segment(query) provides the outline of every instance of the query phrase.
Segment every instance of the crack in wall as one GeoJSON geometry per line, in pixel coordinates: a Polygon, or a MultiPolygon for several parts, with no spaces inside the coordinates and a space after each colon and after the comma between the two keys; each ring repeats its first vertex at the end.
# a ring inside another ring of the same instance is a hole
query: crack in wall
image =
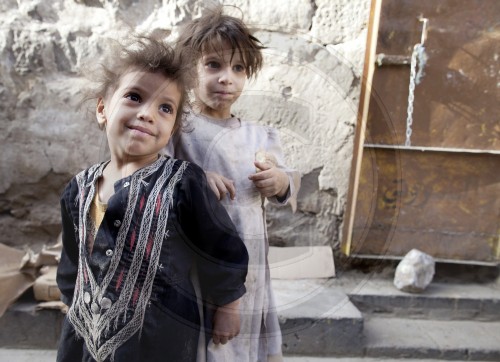
{"type": "Polygon", "coordinates": [[[313,26],[314,20],[315,17],[318,9],[318,7],[315,1],[316,0],[311,0],[310,3],[312,8],[311,23],[311,24],[308,30],[311,31],[313,26]]]}

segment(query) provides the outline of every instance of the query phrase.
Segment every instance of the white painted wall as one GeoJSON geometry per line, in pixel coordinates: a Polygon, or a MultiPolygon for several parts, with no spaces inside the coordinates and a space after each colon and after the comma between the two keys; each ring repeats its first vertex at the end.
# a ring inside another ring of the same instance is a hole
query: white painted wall
{"type": "MultiPolygon", "coordinates": [[[[90,60],[98,59],[108,37],[118,37],[133,30],[154,30],[176,35],[179,25],[200,13],[204,0],[1,0],[0,5],[0,164],[0,242],[16,246],[52,243],[59,232],[59,195],[64,185],[73,174],[105,157],[105,139],[90,115],[78,107],[84,82],[77,69],[90,60]]],[[[265,67],[257,79],[249,83],[234,110],[242,117],[274,125],[280,132],[289,163],[303,173],[303,185],[296,214],[292,214],[290,208],[269,208],[269,226],[271,242],[276,245],[329,245],[337,249],[348,187],[355,123],[369,12],[369,0],[233,0],[224,3],[238,5],[246,21],[265,46],[265,67]]]]}

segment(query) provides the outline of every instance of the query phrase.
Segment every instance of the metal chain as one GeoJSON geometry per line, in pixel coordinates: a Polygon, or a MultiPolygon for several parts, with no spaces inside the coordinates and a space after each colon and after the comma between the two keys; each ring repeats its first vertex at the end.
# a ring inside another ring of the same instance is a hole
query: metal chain
{"type": "Polygon", "coordinates": [[[409,91],[408,100],[407,114],[406,127],[406,135],[405,146],[411,146],[411,140],[413,119],[414,103],[414,93],[417,75],[416,71],[417,65],[417,58],[423,47],[421,43],[415,45],[411,56],[410,73],[409,91]]]}

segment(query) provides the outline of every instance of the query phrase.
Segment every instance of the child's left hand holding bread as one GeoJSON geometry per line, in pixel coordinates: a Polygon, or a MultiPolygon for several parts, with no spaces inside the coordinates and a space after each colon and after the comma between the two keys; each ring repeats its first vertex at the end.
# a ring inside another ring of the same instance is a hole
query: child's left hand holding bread
{"type": "Polygon", "coordinates": [[[276,157],[272,154],[261,150],[256,153],[254,165],[256,166],[256,173],[248,176],[249,179],[254,182],[254,184],[263,197],[271,197],[276,196],[281,198],[287,195],[289,184],[289,179],[287,174],[277,167],[277,162],[276,157]]]}

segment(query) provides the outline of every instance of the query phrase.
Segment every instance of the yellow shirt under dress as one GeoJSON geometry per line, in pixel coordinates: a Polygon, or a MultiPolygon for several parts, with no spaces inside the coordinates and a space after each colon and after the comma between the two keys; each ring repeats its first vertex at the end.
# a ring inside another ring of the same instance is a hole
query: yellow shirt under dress
{"type": "MultiPolygon", "coordinates": [[[[107,207],[107,203],[101,203],[99,199],[98,192],[96,192],[94,196],[93,201],[90,208],[90,216],[95,226],[94,235],[96,235],[100,225],[101,224],[105,214],[107,207]]],[[[92,240],[91,244],[88,245],[88,250],[91,255],[92,252],[93,244],[93,240],[92,240]]]]}

